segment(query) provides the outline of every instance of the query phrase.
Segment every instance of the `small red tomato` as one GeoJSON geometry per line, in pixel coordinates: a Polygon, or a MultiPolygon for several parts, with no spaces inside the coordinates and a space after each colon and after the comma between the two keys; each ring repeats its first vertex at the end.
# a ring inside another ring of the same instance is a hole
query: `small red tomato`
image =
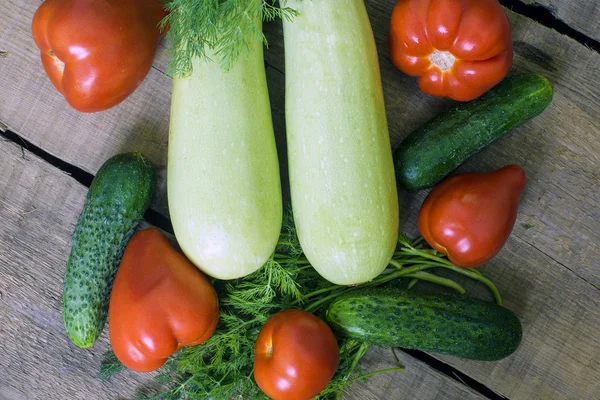
{"type": "Polygon", "coordinates": [[[274,315],[266,322],[258,336],[255,348],[254,376],[258,385],[263,392],[274,400],[307,400],[317,395],[327,386],[337,369],[339,353],[338,345],[334,334],[327,324],[312,314],[301,310],[289,309],[280,312],[274,315]]]}
{"type": "Polygon", "coordinates": [[[516,165],[510,165],[490,173],[468,173],[458,174],[444,180],[431,191],[421,207],[418,217],[418,225],[421,235],[435,250],[448,255],[449,260],[458,266],[467,267],[476,267],[490,260],[502,249],[515,224],[520,196],[525,186],[526,180],[525,170],[516,165]]]}
{"type": "Polygon", "coordinates": [[[389,48],[391,58],[395,66],[410,76],[418,76],[420,89],[431,95],[451,98],[460,101],[467,101],[477,98],[502,80],[512,65],[513,53],[510,22],[498,0],[399,0],[393,10],[390,23],[389,48]]]}

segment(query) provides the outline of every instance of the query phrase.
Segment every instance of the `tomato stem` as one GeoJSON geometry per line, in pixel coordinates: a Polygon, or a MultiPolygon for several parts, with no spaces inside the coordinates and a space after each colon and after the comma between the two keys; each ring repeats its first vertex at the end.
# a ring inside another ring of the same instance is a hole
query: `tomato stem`
{"type": "Polygon", "coordinates": [[[444,72],[451,70],[455,62],[456,58],[454,55],[447,51],[440,51],[436,49],[432,52],[430,56],[428,57],[432,65],[438,68],[444,72]]]}

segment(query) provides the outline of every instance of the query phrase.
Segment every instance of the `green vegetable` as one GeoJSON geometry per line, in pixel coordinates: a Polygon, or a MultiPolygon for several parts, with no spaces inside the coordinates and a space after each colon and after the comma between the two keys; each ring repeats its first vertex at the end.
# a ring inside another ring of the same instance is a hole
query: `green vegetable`
{"type": "Polygon", "coordinates": [[[102,330],[106,320],[112,284],[125,247],[150,203],[154,187],[155,169],[151,162],[139,153],[128,153],[117,155],[107,160],[97,173],[89,189],[84,206],[73,233],[71,250],[66,268],[63,285],[63,319],[68,334],[73,343],[80,347],[89,347],[96,341],[102,330]]]}
{"type": "Polygon", "coordinates": [[[327,310],[327,320],[334,330],[347,337],[378,346],[391,346],[447,354],[475,360],[498,360],[506,357],[514,352],[520,344],[522,336],[522,329],[519,319],[512,311],[495,304],[462,296],[439,293],[428,293],[378,288],[353,292],[334,301],[327,310]]]}
{"type": "MultiPolygon", "coordinates": [[[[242,37],[248,51],[239,54],[233,66],[226,70],[219,63],[197,57],[192,59],[192,71],[186,75],[178,75],[173,79],[168,154],[168,174],[167,178],[169,210],[176,238],[187,257],[206,274],[221,279],[234,279],[250,274],[262,266],[274,251],[281,227],[282,211],[282,199],[278,161],[265,73],[262,41],[253,31],[242,37]]],[[[260,0],[246,1],[253,12],[260,12],[260,0]]],[[[214,59],[220,56],[212,49],[205,49],[205,54],[214,59]]],[[[256,21],[243,20],[260,31],[260,18],[256,21]]]]}
{"type": "MultiPolygon", "coordinates": [[[[151,399],[186,399],[193,398],[222,400],[236,398],[265,399],[252,377],[255,341],[260,330],[269,317],[278,311],[289,308],[300,308],[314,313],[322,318],[328,304],[341,296],[366,287],[383,286],[406,286],[406,278],[431,281],[464,292],[462,288],[453,281],[424,271],[444,268],[482,282],[490,288],[500,303],[496,288],[480,273],[454,266],[442,255],[437,254],[424,246],[422,238],[410,242],[402,236],[389,268],[371,282],[355,287],[334,285],[324,279],[312,268],[303,254],[294,229],[294,223],[289,214],[285,214],[280,238],[276,251],[263,268],[243,278],[227,281],[214,281],[220,301],[220,321],[213,335],[203,345],[185,348],[176,354],[161,369],[157,379],[166,386],[168,390],[152,395],[151,399]]],[[[370,371],[360,375],[356,369],[361,357],[367,352],[369,345],[352,339],[340,338],[340,363],[334,378],[317,399],[337,399],[349,383],[380,372],[399,371],[401,367],[395,366],[379,371],[370,371]]],[[[109,352],[102,365],[102,377],[106,378],[120,369],[118,362],[109,352]]]]}
{"type": "Polygon", "coordinates": [[[349,285],[370,281],[384,270],[393,253],[399,228],[399,211],[396,185],[376,48],[368,17],[363,0],[346,1],[342,7],[337,0],[304,1],[291,0],[283,3],[298,12],[298,16],[283,22],[286,65],[286,123],[291,199],[300,242],[308,260],[323,277],[336,284],[349,285]]]}
{"type": "Polygon", "coordinates": [[[266,39],[261,29],[263,20],[269,21],[278,18],[291,18],[296,14],[294,10],[284,7],[274,7],[275,0],[171,0],[166,4],[169,14],[161,24],[163,28],[168,26],[167,38],[172,48],[172,58],[169,64],[169,72],[173,75],[186,75],[192,72],[197,59],[218,61],[224,70],[229,70],[237,61],[240,56],[248,52],[249,40],[258,39],[266,44],[266,39]]]}
{"type": "Polygon", "coordinates": [[[553,90],[546,77],[535,74],[523,74],[507,78],[476,100],[462,104],[434,118],[407,136],[393,154],[398,183],[411,192],[432,187],[474,155],[515,128],[541,113],[551,102],[553,90]]]}

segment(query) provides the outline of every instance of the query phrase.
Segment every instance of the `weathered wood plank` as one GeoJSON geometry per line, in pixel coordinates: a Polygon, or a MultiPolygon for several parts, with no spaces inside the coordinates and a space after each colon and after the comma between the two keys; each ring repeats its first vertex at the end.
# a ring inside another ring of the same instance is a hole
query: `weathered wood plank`
{"type": "Polygon", "coordinates": [[[94,378],[108,343],[106,331],[92,348],[83,350],[70,343],[63,326],[61,312],[62,277],[70,246],[70,237],[84,201],[86,189],[72,178],[40,160],[12,143],[0,140],[0,250],[0,351],[0,398],[29,399],[112,399],[131,396],[135,390],[153,384],[150,375],[137,375],[127,372],[108,382],[102,382],[94,378]]]}
{"type": "MultiPolygon", "coordinates": [[[[561,263],[570,265],[577,273],[594,284],[600,284],[600,244],[597,239],[595,223],[600,217],[600,87],[594,83],[600,81],[600,55],[569,38],[519,15],[507,11],[513,27],[513,37],[515,44],[515,61],[510,73],[537,72],[547,77],[553,85],[555,93],[552,103],[544,113],[482,152],[464,165],[461,170],[488,171],[515,162],[527,170],[529,184],[523,197],[519,224],[532,225],[531,229],[516,229],[515,234],[532,243],[561,263]]],[[[451,104],[448,100],[432,98],[420,92],[414,79],[403,74],[393,66],[387,52],[388,21],[395,1],[366,2],[378,47],[392,145],[395,149],[408,133],[451,104]]],[[[277,23],[265,25],[271,51],[266,53],[266,59],[274,68],[284,70],[281,28],[277,23]]],[[[415,229],[416,213],[425,193],[401,197],[402,225],[407,232],[415,229]]]]}
{"type": "Polygon", "coordinates": [[[551,14],[568,25],[575,30],[579,31],[597,41],[600,41],[600,3],[595,0],[521,0],[524,4],[540,6],[549,10],[551,14]]]}
{"type": "MultiPolygon", "coordinates": [[[[575,275],[569,267],[558,263],[518,236],[512,235],[500,255],[481,269],[495,283],[502,294],[504,305],[517,314],[523,326],[523,342],[514,354],[498,362],[479,362],[444,356],[438,358],[511,400],[548,399],[596,399],[600,390],[600,338],[597,333],[600,328],[600,289],[589,282],[575,275]]],[[[472,288],[468,285],[471,292],[483,298],[486,294],[481,292],[481,288],[472,288]]]]}
{"type": "MultiPolygon", "coordinates": [[[[528,172],[528,186],[522,198],[519,220],[509,243],[496,259],[483,268],[499,286],[507,305],[523,319],[525,334],[524,344],[515,355],[499,363],[477,363],[441,358],[496,391],[512,398],[592,398],[599,380],[597,331],[600,327],[598,319],[598,302],[600,278],[600,237],[595,221],[600,220],[600,139],[600,94],[598,88],[600,56],[564,36],[513,13],[509,14],[513,27],[516,57],[512,72],[535,71],[547,75],[556,88],[553,103],[544,114],[517,130],[467,163],[462,170],[490,170],[511,163],[520,163],[528,172]]],[[[134,148],[141,149],[165,170],[170,81],[163,75],[165,57],[159,57],[151,74],[133,97],[113,110],[93,115],[82,115],[69,110],[43,74],[28,29],[29,20],[38,3],[31,0],[23,3],[12,0],[0,4],[0,27],[0,50],[9,50],[9,56],[0,60],[0,85],[4,90],[0,103],[0,122],[47,151],[93,174],[109,155],[134,148]]],[[[392,66],[387,55],[387,24],[394,1],[367,2],[379,51],[388,117],[394,147],[413,129],[451,103],[446,100],[430,98],[419,92],[415,80],[402,74],[392,66]]],[[[273,67],[268,74],[276,129],[280,140],[283,133],[283,75],[277,71],[284,71],[281,35],[278,24],[266,24],[266,31],[272,45],[265,58],[273,67]]],[[[402,224],[404,232],[415,234],[416,213],[425,193],[410,195],[401,192],[402,224]]],[[[162,190],[153,206],[165,214],[164,176],[162,190]]]]}
{"type": "MultiPolygon", "coordinates": [[[[72,178],[11,142],[0,141],[0,221],[0,338],[0,398],[29,399],[112,399],[132,396],[135,390],[150,390],[157,385],[151,380],[152,374],[121,373],[108,382],[102,382],[95,379],[102,356],[108,345],[106,329],[97,343],[90,349],[79,349],[70,343],[64,330],[61,314],[61,302],[62,278],[70,247],[70,238],[87,190],[72,178]]],[[[380,393],[395,399],[419,397],[436,398],[444,393],[452,398],[471,399],[483,398],[478,393],[454,380],[432,370],[428,366],[405,354],[400,358],[407,371],[393,374],[382,374],[373,380],[378,384],[360,382],[353,385],[349,399],[381,398],[380,393]]],[[[374,349],[366,356],[362,366],[368,370],[387,368],[394,362],[391,352],[374,349]]]]}
{"type": "MultiPolygon", "coordinates": [[[[396,351],[400,364],[405,367],[404,371],[377,374],[369,378],[367,382],[360,381],[350,386],[346,400],[406,400],[425,399],[429,400],[456,399],[466,400],[475,399],[485,399],[486,397],[465,386],[458,384],[454,379],[449,379],[436,371],[432,371],[420,361],[401,351],[396,351]],[[422,370],[428,370],[427,375],[421,375],[422,370]]],[[[376,348],[371,348],[359,365],[365,373],[395,367],[396,361],[390,349],[376,348]]]]}
{"type": "Polygon", "coordinates": [[[31,36],[31,20],[40,2],[36,0],[18,1],[11,0],[0,3],[0,27],[0,49],[8,53],[6,58],[0,58],[0,78],[3,90],[0,99],[0,123],[16,133],[31,132],[33,135],[23,135],[30,141],[55,156],[94,175],[105,160],[116,153],[136,149],[149,157],[159,168],[161,187],[154,202],[156,209],[167,215],[165,180],[166,152],[168,133],[171,81],[165,74],[167,59],[163,42],[153,68],[135,93],[118,106],[104,112],[90,114],[80,113],[70,108],[45,75],[39,59],[39,52],[31,36]]]}

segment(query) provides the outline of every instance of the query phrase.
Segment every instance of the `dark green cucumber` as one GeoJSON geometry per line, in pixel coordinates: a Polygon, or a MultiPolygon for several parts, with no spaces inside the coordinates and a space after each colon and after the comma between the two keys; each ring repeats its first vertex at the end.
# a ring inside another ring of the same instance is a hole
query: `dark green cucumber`
{"type": "Polygon", "coordinates": [[[394,153],[394,160],[397,182],[410,192],[432,187],[485,147],[503,136],[512,129],[521,125],[530,119],[540,114],[551,102],[553,90],[547,79],[539,74],[524,74],[506,78],[499,84],[477,99],[457,106],[435,117],[406,137],[394,153]]]}
{"type": "Polygon", "coordinates": [[[102,330],[106,321],[112,283],[126,245],[150,204],[155,182],[155,168],[151,162],[139,153],[127,153],[113,156],[100,168],[91,185],[72,237],[72,244],[63,282],[63,319],[68,334],[73,343],[80,347],[89,347],[96,341],[102,330]]]}
{"type": "Polygon", "coordinates": [[[522,336],[522,328],[519,320],[513,312],[495,304],[463,296],[440,293],[427,293],[386,288],[375,288],[353,292],[338,299],[331,304],[327,312],[327,319],[332,328],[340,334],[371,344],[381,346],[391,346],[451,355],[476,360],[499,360],[513,353],[520,344],[522,336]]]}

